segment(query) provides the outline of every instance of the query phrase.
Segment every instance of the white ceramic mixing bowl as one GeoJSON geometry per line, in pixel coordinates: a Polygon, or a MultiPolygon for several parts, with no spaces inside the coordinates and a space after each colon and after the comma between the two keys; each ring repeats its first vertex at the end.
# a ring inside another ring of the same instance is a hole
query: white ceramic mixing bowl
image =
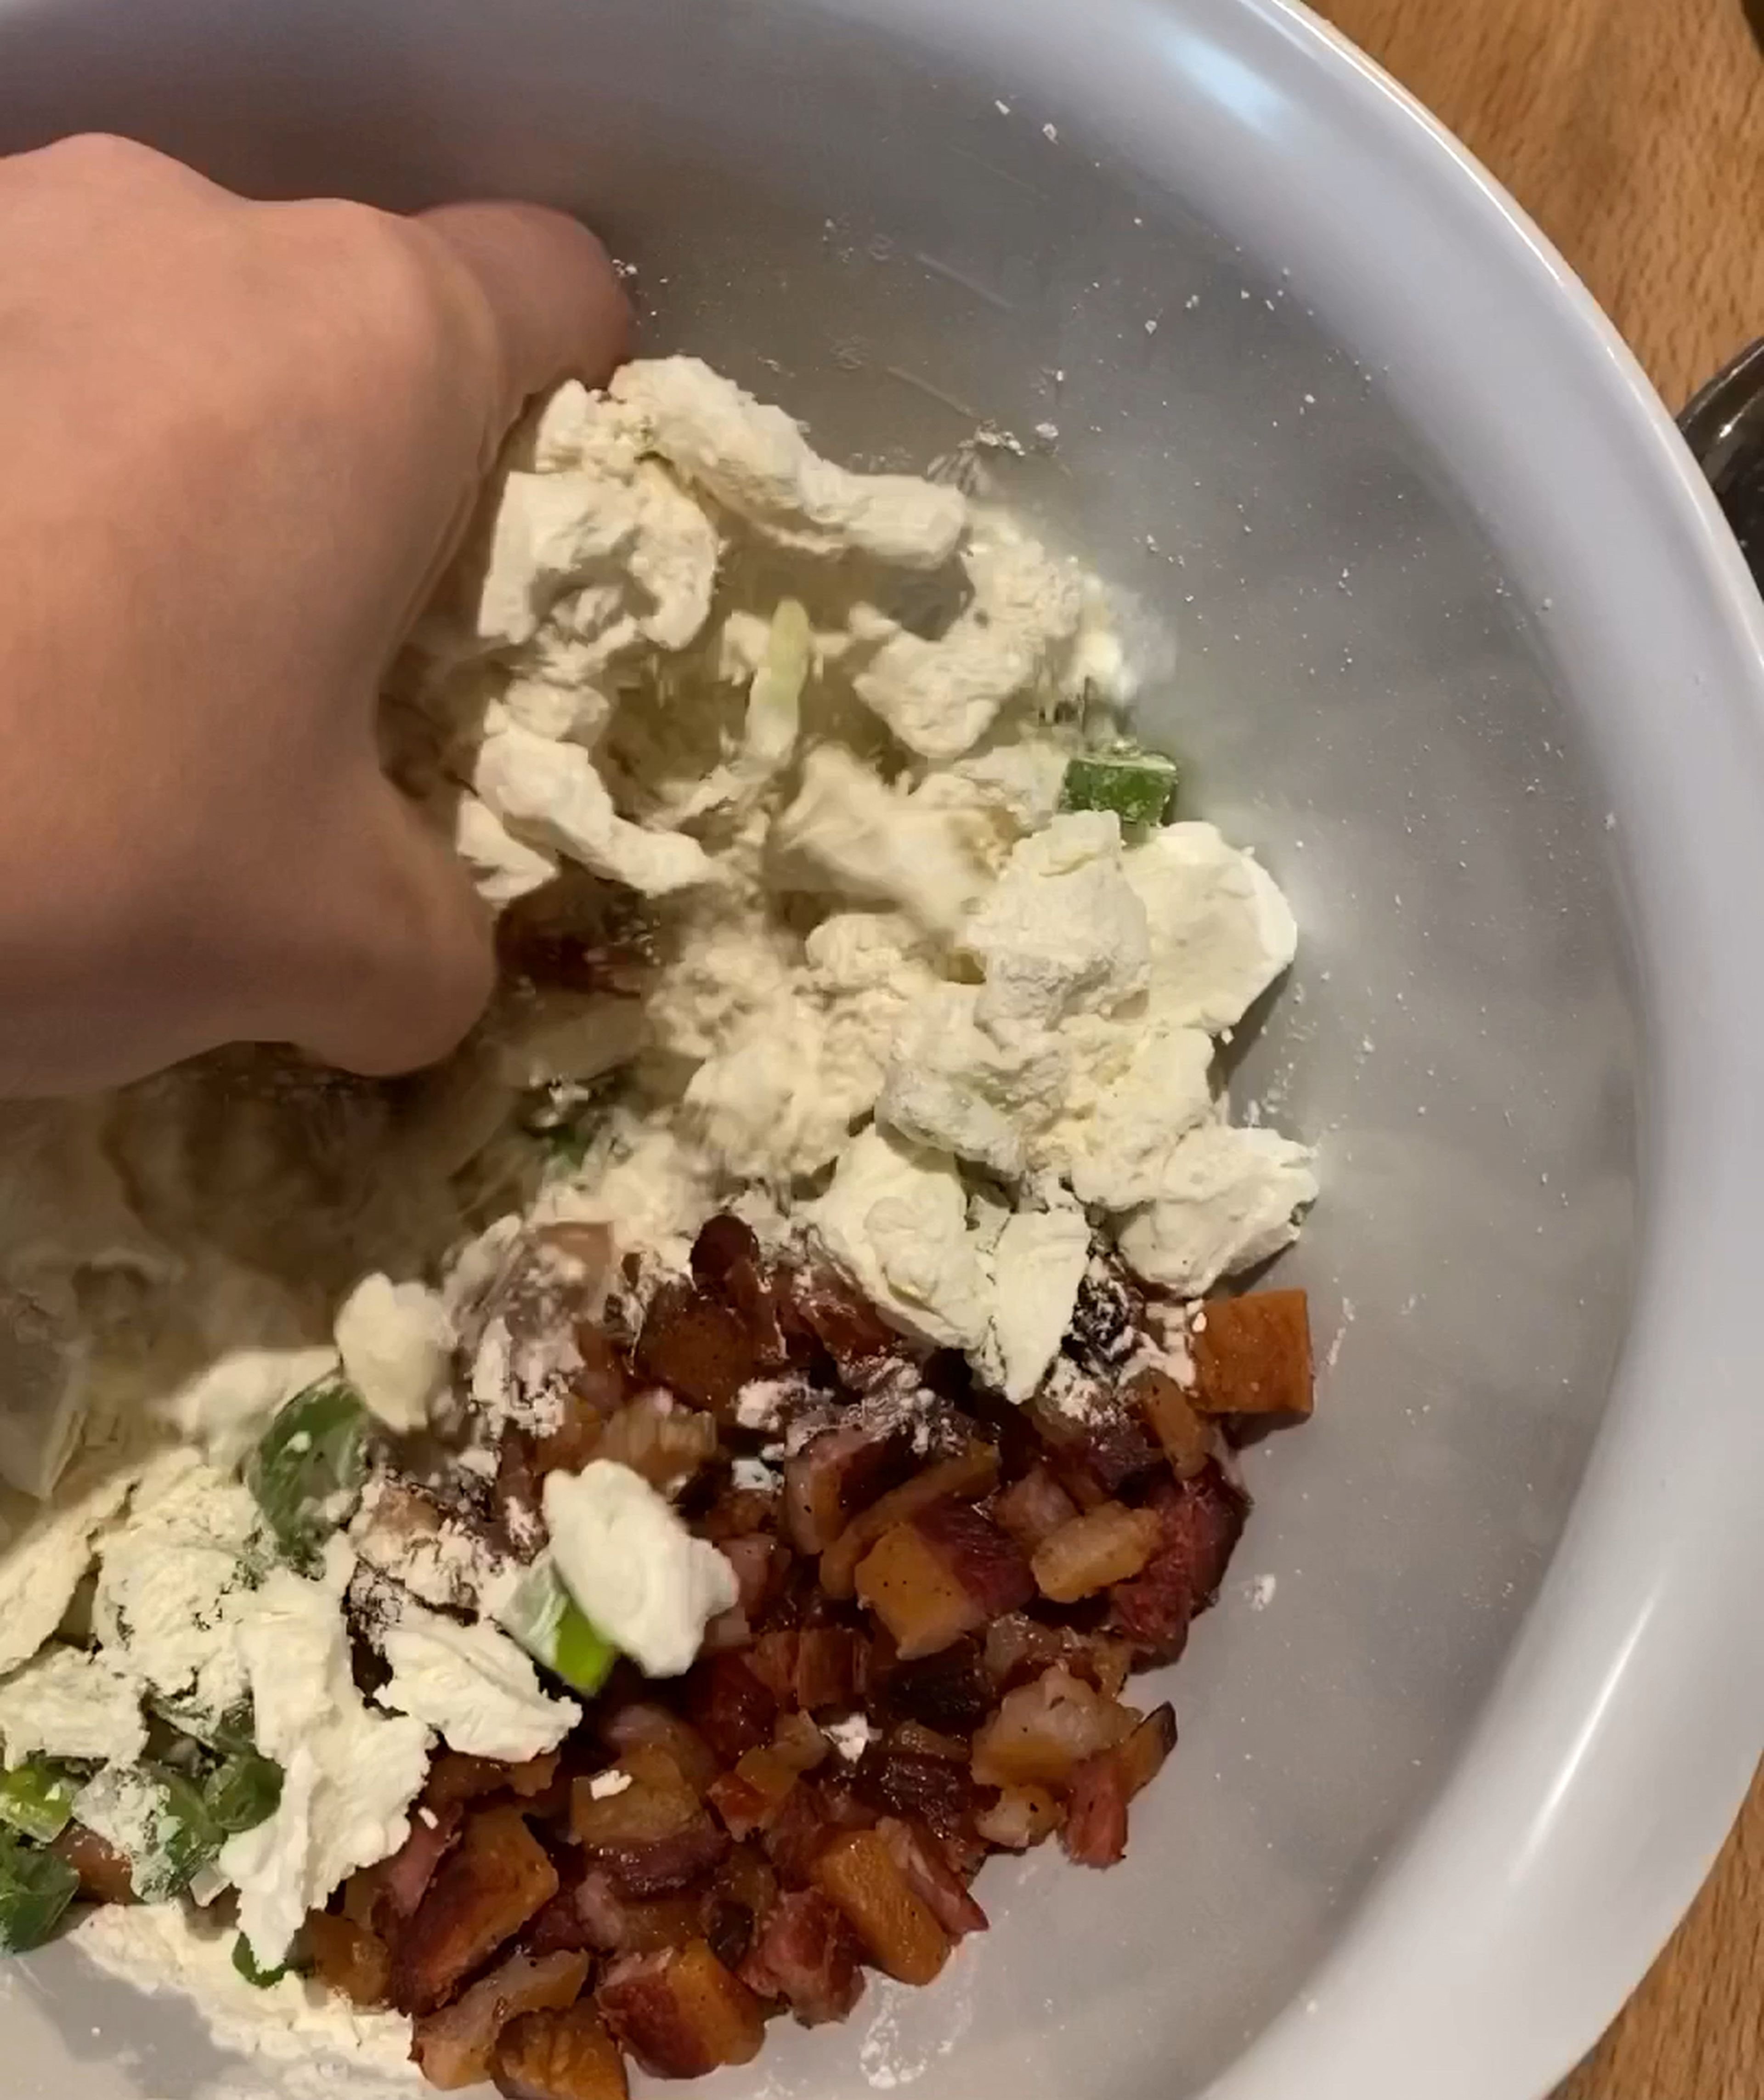
{"type": "MultiPolygon", "coordinates": [[[[1146,725],[1191,761],[1189,802],[1259,845],[1298,905],[1306,948],[1239,1085],[1323,1146],[1326,1193],[1293,1269],[1312,1286],[1326,1368],[1317,1424],[1252,1454],[1258,1511],[1227,1594],[1173,1681],[1184,1740],[1117,1873],[1084,1875],[1048,1855],[986,1877],[995,1926],[942,1985],[844,2029],[788,2037],[716,2091],[843,2099],[913,2078],[918,2100],[1010,2093],[1018,2100],[1534,2100],[1612,2014],[1706,1870],[1764,1741],[1756,1223],[1764,1142],[1753,1054],[1764,1013],[1751,928],[1764,885],[1764,622],[1735,549],[1645,381],[1583,291],[1489,181],[1389,83],[1286,0],[0,0],[0,143],[101,125],[151,138],[248,190],[344,189],[398,205],[490,189],[572,204],[639,266],[659,343],[690,345],[798,409],[833,451],[899,464],[949,449],[986,419],[1021,436],[1028,457],[988,451],[1003,491],[1175,626],[1182,651],[1146,725]]],[[[136,2001],[61,1950],[5,1980],[3,2087],[21,2100],[153,2100],[274,2089],[227,2067],[187,2011],[136,2001]]]]}

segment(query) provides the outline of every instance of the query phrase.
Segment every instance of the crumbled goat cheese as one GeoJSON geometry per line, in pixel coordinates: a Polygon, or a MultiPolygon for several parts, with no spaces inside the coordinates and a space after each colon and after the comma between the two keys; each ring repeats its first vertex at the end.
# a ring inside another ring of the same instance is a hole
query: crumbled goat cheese
{"type": "Polygon", "coordinates": [[[144,1769],[107,1765],[79,1791],[73,1803],[76,1820],[129,1861],[134,1894],[145,1905],[165,1902],[177,1892],[181,1881],[178,1843],[186,1828],[161,1784],[144,1769]]]}
{"type": "Polygon", "coordinates": [[[1179,1025],[1200,1027],[1215,1035],[1237,1025],[1254,1000],[1291,964],[1297,949],[1297,924],[1280,890],[1252,855],[1231,847],[1211,823],[1184,821],[1162,828],[1124,858],[1123,874],[1144,905],[1151,934],[1153,1003],[1162,1017],[1179,1025]]]}
{"type": "Polygon", "coordinates": [[[267,1823],[227,1842],[219,1864],[240,1891],[240,1925],[261,1968],[280,1965],[300,1924],[350,1873],[390,1856],[409,1835],[408,1811],[426,1776],[430,1745],[430,1729],[418,1719],[373,1716],[355,1685],[342,1600],[355,1560],[346,1542],[332,1540],[320,1580],[306,1581],[285,1568],[274,1571],[250,1599],[238,1630],[238,1642],[254,1705],[258,1747],[284,1768],[280,1806],[267,1823]]]}
{"type": "Polygon", "coordinates": [[[419,1282],[396,1283],[378,1273],[361,1280],[336,1317],[335,1339],[344,1374],[371,1412],[395,1433],[411,1433],[426,1427],[430,1406],[446,1387],[455,1337],[452,1322],[439,1294],[419,1282]]]}
{"type": "Polygon", "coordinates": [[[9,1770],[38,1754],[57,1758],[127,1764],[139,1758],[147,1745],[147,1730],[141,1710],[141,1682],[104,1654],[52,1646],[0,1685],[0,1741],[9,1770]]]}
{"type": "Polygon", "coordinates": [[[633,1775],[614,1767],[594,1776],[589,1780],[589,1792],[592,1798],[599,1800],[614,1798],[628,1790],[634,1783],[633,1775]]]}
{"type": "Polygon", "coordinates": [[[127,1516],[98,1542],[99,1574],[93,1607],[93,1626],[100,1643],[147,1688],[216,1718],[241,1702],[247,1687],[236,1643],[236,1630],[271,1553],[262,1514],[246,1489],[186,1449],[153,1461],[136,1489],[127,1516]]]}
{"type": "Polygon", "coordinates": [[[275,1416],[292,1398],[334,1371],[338,1363],[335,1348],[317,1346],[296,1348],[245,1348],[232,1350],[176,1388],[156,1406],[155,1412],[187,1440],[202,1447],[216,1468],[225,1470],[237,1467],[275,1416]]]}
{"type": "Polygon", "coordinates": [[[506,1635],[484,1622],[466,1626],[408,1604],[380,1637],[380,1646],[393,1675],[375,1696],[378,1704],[427,1723],[456,1751],[509,1763],[523,1763],[556,1748],[583,1716],[576,1703],[545,1693],[532,1662],[506,1635]]]}
{"type": "Polygon", "coordinates": [[[678,1676],[690,1668],[698,1654],[706,1623],[737,1603],[739,1588],[730,1563],[713,1546],[693,1536],[671,1504],[635,1471],[614,1461],[596,1460],[579,1473],[554,1472],[545,1480],[543,1503],[553,1555],[566,1586],[595,1626],[651,1678],[678,1676]]]}
{"type": "Polygon", "coordinates": [[[1290,1243],[1297,1233],[1296,1214],[1315,1199],[1319,1189],[1308,1149],[1271,1131],[1214,1123],[1196,1129],[1180,1140],[1169,1154],[1155,1199],[1128,1215],[1120,1235],[1121,1251],[1130,1264],[1148,1280],[1186,1297],[1202,1295],[1220,1277],[1255,1265],[1290,1243]]]}
{"type": "Polygon", "coordinates": [[[1007,1399],[1021,1404],[1036,1392],[1065,1335],[1090,1257],[1091,1234],[1089,1222],[1078,1207],[1067,1202],[1043,1211],[1018,1211],[1004,1224],[993,1259],[996,1282],[991,1314],[991,1346],[999,1362],[998,1381],[1007,1399]]]}
{"type": "Polygon", "coordinates": [[[493,1542],[486,1526],[465,1514],[444,1508],[421,1487],[381,1474],[368,1480],[349,1532],[350,1543],[366,1566],[427,1605],[442,1610],[474,1611],[505,1571],[509,1555],[493,1542]]]}
{"type": "Polygon", "coordinates": [[[135,1477],[131,1472],[120,1472],[73,1493],[64,1507],[44,1508],[7,1546],[0,1558],[0,1670],[12,1670],[37,1652],[55,1632],[92,1564],[95,1539],[126,1505],[135,1477]]]}

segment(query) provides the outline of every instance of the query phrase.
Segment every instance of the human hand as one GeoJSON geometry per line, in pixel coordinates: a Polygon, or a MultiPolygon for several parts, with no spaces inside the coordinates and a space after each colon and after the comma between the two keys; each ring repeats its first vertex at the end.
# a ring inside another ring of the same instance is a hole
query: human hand
{"type": "Polygon", "coordinates": [[[478,1017],[492,982],[489,931],[461,865],[381,773],[374,736],[378,683],[466,525],[482,479],[524,399],[570,375],[599,382],[625,353],[628,312],[603,249],[575,221],[531,206],[463,204],[405,220],[346,202],[247,202],[139,144],[84,138],[0,161],[0,743],[7,803],[0,831],[0,1094],[65,1092],[121,1081],[227,1040],[289,1041],[357,1072],[392,1073],[444,1055],[478,1017]]]}

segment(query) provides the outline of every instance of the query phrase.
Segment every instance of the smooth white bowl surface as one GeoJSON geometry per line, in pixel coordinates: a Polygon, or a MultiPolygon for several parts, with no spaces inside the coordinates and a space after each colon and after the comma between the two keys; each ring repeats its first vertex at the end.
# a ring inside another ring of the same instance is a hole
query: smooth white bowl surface
{"type": "MultiPolygon", "coordinates": [[[[717,2093],[840,2098],[912,2082],[924,2100],[998,2092],[1059,2100],[1535,2100],[1613,2014],[1706,1871],[1764,1744],[1764,1674],[1753,1601],[1764,1579],[1764,1412],[1756,1396],[1753,1245],[1764,1139],[1752,1052],[1764,1015],[1750,926],[1764,884],[1764,619],[1732,543],[1645,380],[1586,296],[1510,202],[1396,88],[1286,0],[0,0],[0,146],[96,125],[136,132],[264,194],[337,188],[402,205],[478,189],[549,196],[595,217],[642,271],[659,342],[697,347],[800,411],[836,452],[921,462],[993,421],[1059,435],[994,461],[1002,490],[1175,626],[1182,651],[1146,721],[1188,761],[1191,803],[1261,848],[1299,908],[1305,953],[1237,1083],[1323,1147],[1326,1190],[1292,1271],[1312,1287],[1326,1370],[1319,1422],[1251,1454],[1259,1507],[1226,1595],[1172,1680],[1184,1740],[1117,1873],[1086,1876],[1046,1855],[985,1878],[995,1923],[936,1991],[884,2002],[849,2029],[784,2038],[717,2093]]],[[[0,1983],[7,2089],[28,2100],[156,2100],[271,2089],[227,2067],[187,2012],[120,1993],[60,1949],[0,1983]]]]}

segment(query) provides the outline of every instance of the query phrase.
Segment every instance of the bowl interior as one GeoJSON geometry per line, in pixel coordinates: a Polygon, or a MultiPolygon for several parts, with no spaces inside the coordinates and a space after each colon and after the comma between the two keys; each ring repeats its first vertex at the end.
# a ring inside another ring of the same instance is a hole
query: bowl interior
{"type": "MultiPolygon", "coordinates": [[[[1453,487],[1452,432],[1425,427],[1331,336],[1306,253],[1268,233],[1278,204],[1233,218],[1104,125],[1081,73],[1059,91],[858,20],[859,13],[754,0],[498,0],[236,4],[62,0],[55,8],[0,7],[0,147],[98,125],[146,136],[253,192],[346,192],[399,206],[474,191],[534,195],[580,209],[637,269],[651,346],[692,348],[806,419],[822,447],[855,463],[915,466],[967,443],[997,493],[1099,565],[1175,651],[1143,703],[1144,728],[1184,760],[1186,806],[1260,849],[1299,912],[1302,962],[1242,1056],[1234,1090],[1323,1149],[1325,1197],[1285,1275],[1310,1286],[1324,1377],[1317,1422],[1250,1455],[1257,1508],[1225,1594],[1171,1683],[1183,1739],[1117,1873],[1089,1876],[1046,1854],[982,1883],[994,1926],[932,1993],[874,1992],[850,2029],[790,2036],[717,2090],[830,2099],[910,2081],[927,2100],[996,2090],[1125,2100],[1197,2092],[1287,2001],[1447,1776],[1551,1558],[1599,1422],[1624,1322],[1636,1232],[1637,1012],[1599,788],[1539,620],[1453,487]]],[[[139,2005],[57,1952],[3,1987],[13,2092],[132,2100],[282,2089],[227,2067],[184,2010],[139,2005]]],[[[1253,152],[1258,82],[1218,82],[1253,152]]],[[[1166,8],[1171,25],[1229,10],[1166,8]]]]}

